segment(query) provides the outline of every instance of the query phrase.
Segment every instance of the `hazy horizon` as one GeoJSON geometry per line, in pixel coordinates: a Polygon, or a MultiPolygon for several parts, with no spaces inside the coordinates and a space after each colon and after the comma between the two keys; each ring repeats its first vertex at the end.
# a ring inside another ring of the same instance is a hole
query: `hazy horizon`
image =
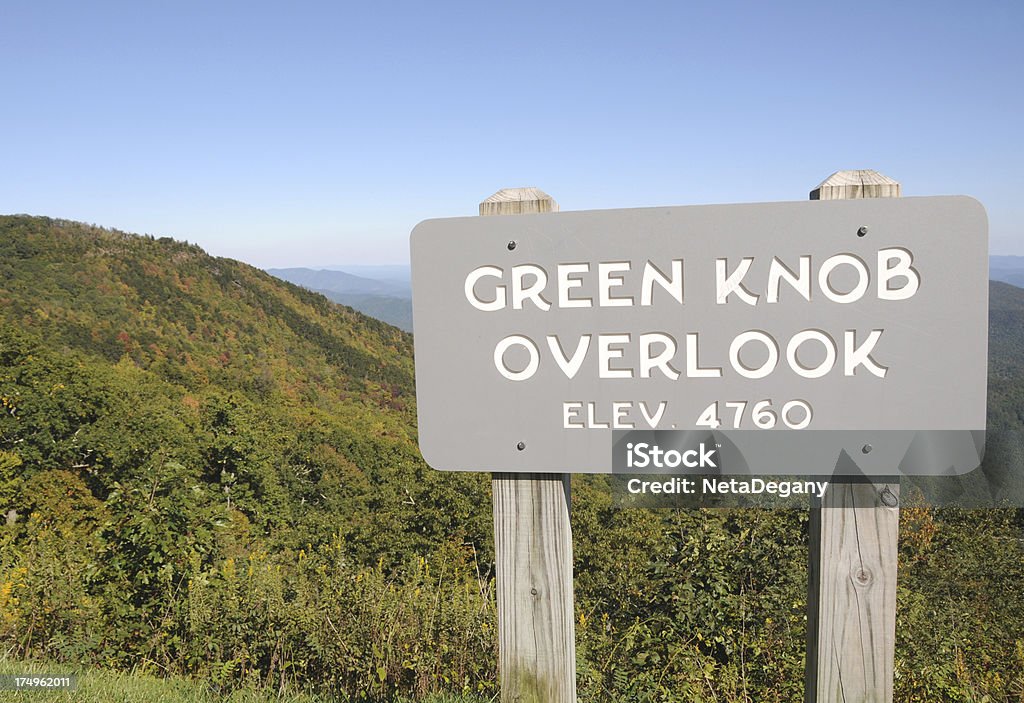
{"type": "Polygon", "coordinates": [[[1024,96],[1014,89],[1024,60],[1024,4],[867,3],[845,6],[721,2],[622,4],[583,3],[474,6],[459,2],[401,7],[313,2],[297,8],[264,2],[156,5],[107,0],[86,4],[57,2],[7,4],[0,12],[7,38],[0,47],[11,105],[0,117],[5,167],[0,173],[0,212],[26,212],[195,242],[211,253],[264,267],[311,266],[323,261],[406,264],[409,232],[423,219],[476,215],[478,203],[501,188],[532,185],[549,192],[564,210],[806,200],[809,191],[836,170],[873,168],[901,182],[905,196],[963,194],[978,198],[989,212],[991,253],[1024,255],[1023,142],[1018,136],[1024,96]]]}

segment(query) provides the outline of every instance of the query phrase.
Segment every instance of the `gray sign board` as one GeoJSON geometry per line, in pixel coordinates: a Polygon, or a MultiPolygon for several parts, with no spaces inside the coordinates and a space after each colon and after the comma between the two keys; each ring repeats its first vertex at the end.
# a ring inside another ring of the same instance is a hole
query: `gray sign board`
{"type": "MultiPolygon", "coordinates": [[[[985,427],[987,379],[987,220],[983,207],[971,198],[959,196],[645,208],[426,220],[411,232],[415,358],[420,450],[435,469],[519,472],[612,472],[614,432],[651,430],[734,431],[746,441],[757,432],[774,433],[766,446],[792,447],[818,430],[843,431],[833,435],[861,448],[874,432],[908,431],[905,441],[879,435],[876,451],[864,473],[894,473],[916,431],[963,431],[972,442],[985,427]]],[[[790,466],[787,473],[827,473],[833,466],[790,466]]],[[[746,471],[758,471],[759,458],[745,456],[746,471]]]]}

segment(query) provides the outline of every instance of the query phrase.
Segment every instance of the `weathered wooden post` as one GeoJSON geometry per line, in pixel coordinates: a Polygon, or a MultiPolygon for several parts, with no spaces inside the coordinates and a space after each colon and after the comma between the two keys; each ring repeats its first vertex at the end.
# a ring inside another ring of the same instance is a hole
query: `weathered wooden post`
{"type": "MultiPolygon", "coordinates": [[[[569,511],[570,501],[570,474],[493,473],[492,484],[495,543],[501,697],[502,703],[576,703],[572,540],[569,511]]],[[[558,205],[550,196],[536,188],[502,189],[479,204],[480,216],[541,213],[558,211],[558,205]]]]}
{"type": "MultiPolygon", "coordinates": [[[[899,483],[846,483],[834,478],[820,505],[811,510],[807,648],[805,683],[805,703],[892,703],[893,694],[896,599],[899,483]]],[[[900,183],[872,170],[837,171],[809,193],[812,200],[900,197],[900,183]]]]}

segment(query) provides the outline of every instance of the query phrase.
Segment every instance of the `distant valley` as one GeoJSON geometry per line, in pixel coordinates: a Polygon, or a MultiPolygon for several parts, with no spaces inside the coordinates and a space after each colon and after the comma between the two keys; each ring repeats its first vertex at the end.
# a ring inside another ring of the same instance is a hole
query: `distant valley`
{"type": "Polygon", "coordinates": [[[410,268],[405,265],[382,265],[376,266],[355,265],[326,269],[294,268],[276,268],[266,269],[268,274],[322,294],[330,300],[347,306],[406,331],[412,332],[412,317],[410,268]]]}

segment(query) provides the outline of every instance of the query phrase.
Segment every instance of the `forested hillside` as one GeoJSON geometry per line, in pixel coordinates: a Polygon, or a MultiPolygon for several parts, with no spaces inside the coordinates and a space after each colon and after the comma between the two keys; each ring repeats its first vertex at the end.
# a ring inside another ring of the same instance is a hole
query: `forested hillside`
{"type": "Polygon", "coordinates": [[[458,518],[461,531],[478,487],[470,477],[454,477],[453,490],[434,492],[437,475],[424,469],[415,446],[411,336],[238,262],[210,257],[194,246],[38,218],[0,218],[0,321],[3,325],[3,449],[16,452],[25,465],[24,481],[47,469],[72,469],[96,496],[106,500],[114,482],[138,479],[141,470],[152,472],[155,481],[174,464],[205,489],[213,489],[264,533],[277,525],[304,525],[317,539],[340,532],[349,541],[362,539],[356,522],[382,519],[364,500],[395,503],[394,529],[421,543],[426,532],[446,530],[458,518]],[[403,522],[404,504],[425,492],[440,509],[428,523],[413,528],[403,522]],[[366,490],[380,471],[389,472],[377,490],[366,490]],[[446,495],[463,505],[443,505],[446,495]]]}
{"type": "Polygon", "coordinates": [[[989,411],[989,425],[998,428],[1004,427],[1019,430],[1024,427],[1024,289],[1002,282],[991,282],[990,287],[989,411]]]}
{"type": "MultiPolygon", "coordinates": [[[[243,264],[209,256],[193,245],[44,218],[0,216],[0,517],[0,634],[0,647],[9,657],[192,676],[219,691],[247,685],[372,701],[442,692],[490,697],[497,691],[489,475],[434,473],[416,451],[412,336],[243,264]]],[[[603,477],[576,476],[573,487],[579,687],[582,701],[793,701],[802,698],[807,544],[806,512],[737,510],[675,511],[615,510],[603,477]]],[[[1019,511],[955,512],[912,509],[903,512],[896,686],[900,701],[1019,701],[1024,694],[1024,557],[1019,511]]],[[[1004,428],[1024,425],[1024,291],[992,285],[993,416],[1004,428]]]]}
{"type": "MultiPolygon", "coordinates": [[[[317,599],[338,588],[381,588],[395,569],[418,568],[420,558],[451,547],[458,561],[472,556],[470,545],[484,543],[490,516],[479,508],[488,498],[489,482],[479,475],[441,476],[423,465],[416,448],[410,335],[237,262],[210,257],[194,246],[41,218],[2,217],[0,225],[0,514],[11,515],[0,539],[0,638],[17,652],[127,666],[141,664],[209,674],[207,658],[229,679],[250,675],[302,677],[273,624],[301,587],[317,599]],[[327,591],[280,575],[283,563],[331,586],[327,591]],[[282,609],[277,613],[257,587],[243,579],[268,578],[282,609]],[[252,610],[232,609],[233,599],[253,596],[252,610]]],[[[384,659],[352,654],[359,667],[329,675],[393,685],[376,674],[384,659]]],[[[333,622],[340,628],[361,616],[367,628],[388,627],[370,613],[341,612],[333,622]]],[[[304,600],[295,618],[322,618],[304,637],[319,637],[325,614],[304,600]]],[[[352,628],[358,647],[373,647],[376,637],[352,628]]],[[[380,607],[383,594],[367,595],[366,607],[380,607]]],[[[339,663],[325,658],[323,676],[339,663]]],[[[431,651],[431,639],[416,645],[431,651]]]]}

